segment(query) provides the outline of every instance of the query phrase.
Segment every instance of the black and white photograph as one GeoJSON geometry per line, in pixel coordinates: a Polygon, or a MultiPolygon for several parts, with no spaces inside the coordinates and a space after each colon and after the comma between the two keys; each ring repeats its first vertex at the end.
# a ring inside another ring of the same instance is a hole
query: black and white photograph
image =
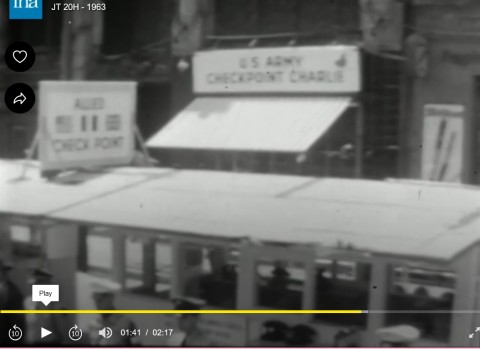
{"type": "Polygon", "coordinates": [[[0,107],[0,347],[480,347],[480,0],[0,0],[0,88],[4,97],[0,107]]]}

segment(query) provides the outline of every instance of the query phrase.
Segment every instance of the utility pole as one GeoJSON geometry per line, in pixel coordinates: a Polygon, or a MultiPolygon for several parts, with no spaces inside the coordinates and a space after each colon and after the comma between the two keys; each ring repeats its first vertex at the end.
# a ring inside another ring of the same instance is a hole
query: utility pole
{"type": "MultiPolygon", "coordinates": [[[[96,53],[94,49],[95,25],[103,22],[96,20],[94,13],[98,11],[67,11],[63,13],[62,38],[61,63],[61,78],[65,80],[84,80],[88,79],[90,73],[93,56],[96,53]]],[[[88,0],[81,0],[77,2],[80,7],[88,8],[88,0]]]]}
{"type": "Polygon", "coordinates": [[[173,114],[182,109],[190,102],[193,97],[192,90],[192,81],[191,58],[194,53],[205,45],[205,40],[208,35],[212,35],[214,31],[214,0],[177,0],[175,12],[171,30],[172,54],[173,58],[172,71],[171,77],[173,114]]]}
{"type": "MultiPolygon", "coordinates": [[[[8,147],[7,143],[8,137],[7,116],[5,104],[0,107],[0,157],[5,157],[7,152],[8,147]]],[[[7,43],[7,30],[6,25],[8,20],[7,15],[7,0],[0,0],[0,52],[4,53],[6,49],[7,43]]],[[[0,92],[3,96],[7,87],[6,74],[7,68],[2,61],[0,65],[0,92]]]]}

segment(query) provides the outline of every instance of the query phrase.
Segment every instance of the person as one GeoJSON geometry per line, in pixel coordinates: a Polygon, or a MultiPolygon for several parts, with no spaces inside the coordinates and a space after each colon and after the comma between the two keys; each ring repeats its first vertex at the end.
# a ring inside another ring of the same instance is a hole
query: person
{"type": "MultiPolygon", "coordinates": [[[[136,333],[137,327],[133,321],[123,314],[102,314],[92,322],[88,332],[91,346],[110,346],[123,347],[140,346],[140,336],[136,333]],[[111,329],[112,333],[111,337],[101,335],[100,331],[107,328],[111,329]],[[129,336],[121,336],[121,330],[129,330],[129,336]]],[[[115,310],[115,292],[119,290],[120,286],[114,283],[102,282],[99,281],[92,284],[93,292],[92,297],[98,310],[115,310]]]]}
{"type": "Polygon", "coordinates": [[[271,302],[272,306],[279,308],[287,307],[287,309],[289,305],[288,292],[288,285],[290,274],[282,261],[275,261],[273,271],[272,269],[271,277],[268,283],[269,291],[269,302],[271,302]]]}
{"type": "MultiPolygon", "coordinates": [[[[167,343],[168,346],[179,347],[203,347],[214,346],[212,342],[199,327],[200,314],[179,314],[178,317],[177,329],[173,332],[173,335],[168,338],[167,343]]],[[[204,303],[200,300],[191,298],[180,298],[178,299],[174,299],[175,304],[174,309],[177,310],[200,310],[204,303]]]]}
{"type": "Polygon", "coordinates": [[[420,331],[416,328],[412,326],[408,325],[399,325],[397,326],[387,327],[377,330],[377,334],[380,339],[380,346],[387,347],[407,347],[409,346],[420,337],[420,331]]]}
{"type": "MultiPolygon", "coordinates": [[[[28,314],[26,319],[27,325],[27,337],[26,339],[29,344],[35,346],[57,346],[68,343],[68,337],[65,330],[66,323],[64,314],[28,314]],[[42,327],[52,332],[50,335],[42,339],[40,336],[42,327]]],[[[54,284],[53,277],[55,276],[45,267],[40,267],[31,269],[31,274],[28,283],[30,286],[35,285],[50,285],[54,284]]],[[[25,299],[24,304],[25,309],[30,310],[60,310],[59,302],[53,302],[46,306],[40,302],[34,302],[31,295],[25,299]]]]}
{"type": "Polygon", "coordinates": [[[289,330],[289,326],[281,321],[274,320],[270,320],[263,323],[262,328],[262,334],[259,339],[258,343],[254,343],[255,346],[262,347],[275,347],[284,346],[289,330]]]}
{"type": "Polygon", "coordinates": [[[302,324],[291,327],[288,335],[285,342],[286,342],[287,346],[292,347],[306,347],[313,346],[318,339],[317,337],[317,333],[312,327],[302,324]]]}
{"type": "MultiPolygon", "coordinates": [[[[0,258],[0,309],[5,310],[24,310],[23,301],[23,295],[19,288],[12,282],[9,276],[9,272],[13,269],[13,265],[7,262],[2,258],[0,258]]],[[[8,331],[15,326],[24,331],[26,330],[25,316],[21,314],[13,314],[9,315],[4,315],[0,316],[0,347],[15,346],[22,346],[24,343],[24,336],[18,341],[15,342],[9,339],[8,331]]]]}
{"type": "Polygon", "coordinates": [[[316,305],[317,309],[327,309],[327,307],[331,306],[331,287],[330,280],[326,278],[325,273],[326,275],[326,270],[323,268],[321,268],[316,271],[316,305]]]}

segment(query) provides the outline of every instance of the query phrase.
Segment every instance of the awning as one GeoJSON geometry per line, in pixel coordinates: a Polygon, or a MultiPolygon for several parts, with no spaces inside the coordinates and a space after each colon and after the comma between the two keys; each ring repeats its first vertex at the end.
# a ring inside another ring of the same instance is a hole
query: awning
{"type": "Polygon", "coordinates": [[[202,97],[196,99],[147,142],[147,148],[170,148],[193,149],[249,151],[284,152],[300,153],[307,151],[335,122],[350,105],[351,97],[302,97],[272,98],[268,97],[250,98],[202,97]]]}

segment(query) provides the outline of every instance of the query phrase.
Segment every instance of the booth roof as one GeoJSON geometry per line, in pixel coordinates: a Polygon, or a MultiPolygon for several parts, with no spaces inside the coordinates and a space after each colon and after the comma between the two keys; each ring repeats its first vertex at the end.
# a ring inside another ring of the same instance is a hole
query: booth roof
{"type": "MultiPolygon", "coordinates": [[[[402,181],[378,181],[358,180],[184,170],[132,168],[121,168],[89,175],[79,184],[52,183],[41,180],[32,168],[28,173],[28,178],[22,181],[12,181],[12,171],[0,170],[0,212],[42,216],[53,219],[155,230],[172,233],[238,239],[247,237],[255,240],[306,244],[320,244],[327,247],[337,247],[340,241],[359,250],[396,255],[413,256],[448,261],[480,239],[480,189],[466,186],[402,181]]],[[[16,167],[14,172],[21,171],[18,163],[9,163],[7,167],[16,167]]]]}

